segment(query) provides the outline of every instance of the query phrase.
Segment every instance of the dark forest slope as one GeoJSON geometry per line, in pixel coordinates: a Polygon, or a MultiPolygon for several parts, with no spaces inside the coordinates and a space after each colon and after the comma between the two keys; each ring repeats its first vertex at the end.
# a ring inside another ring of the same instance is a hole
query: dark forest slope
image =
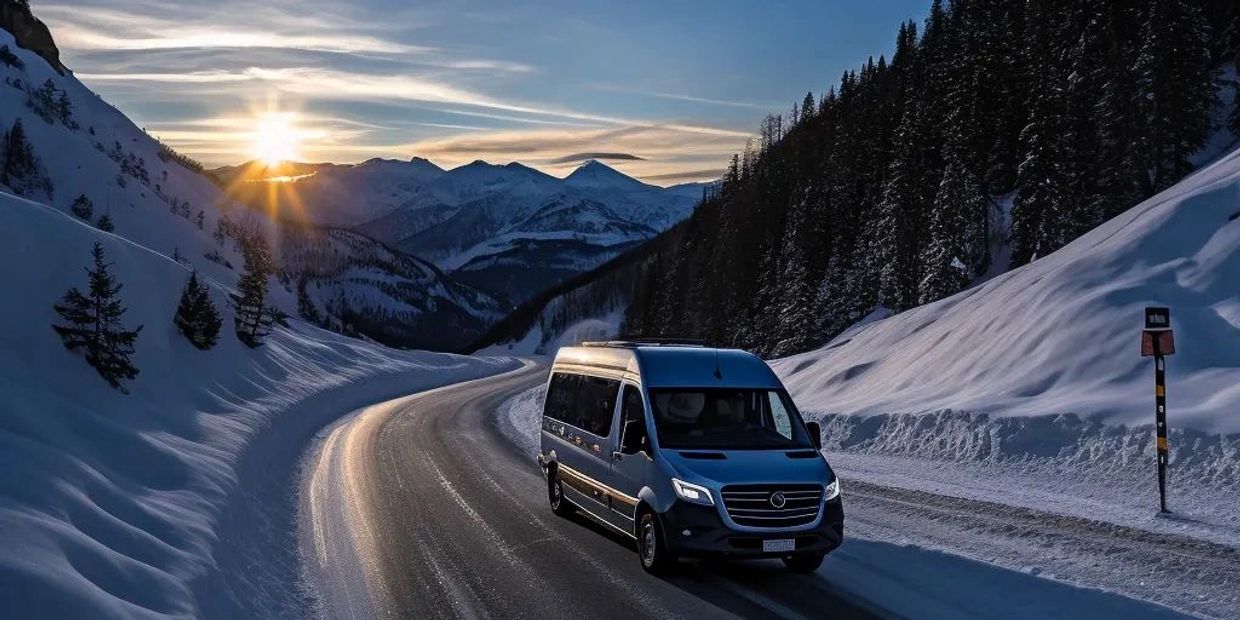
{"type": "Polygon", "coordinates": [[[957,293],[986,273],[1018,266],[1047,254],[1192,172],[1212,133],[1240,121],[1231,111],[1232,88],[1221,80],[1236,59],[1240,3],[1220,0],[1117,0],[1085,3],[1068,0],[958,0],[935,3],[923,26],[902,24],[892,59],[880,57],[849,73],[823,97],[809,96],[788,115],[767,118],[754,145],[735,158],[720,187],[688,220],[623,260],[632,295],[623,331],[648,335],[694,336],[779,355],[812,349],[879,306],[899,311],[957,293]]]}

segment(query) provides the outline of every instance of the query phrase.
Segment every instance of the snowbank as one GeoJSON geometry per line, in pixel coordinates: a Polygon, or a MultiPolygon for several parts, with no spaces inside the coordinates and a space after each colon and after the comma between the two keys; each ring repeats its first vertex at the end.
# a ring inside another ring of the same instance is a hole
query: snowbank
{"type": "Polygon", "coordinates": [[[320,425],[367,402],[511,368],[515,362],[396,351],[303,326],[277,330],[265,346],[252,351],[238,343],[231,333],[231,313],[222,290],[212,290],[225,319],[219,346],[209,351],[195,350],[170,323],[187,270],[162,255],[79,222],[51,208],[0,193],[0,278],[6,289],[0,297],[0,477],[0,595],[6,613],[18,617],[72,617],[117,618],[224,615],[243,609],[265,617],[277,614],[283,593],[265,591],[259,565],[268,535],[256,519],[293,509],[286,478],[302,448],[320,425]],[[126,326],[144,325],[133,360],[141,372],[126,395],[110,388],[79,356],[65,351],[50,325],[58,318],[51,307],[69,286],[84,286],[90,246],[100,240],[121,284],[126,326]]]}
{"type": "Polygon", "coordinates": [[[950,409],[985,413],[999,417],[1075,413],[1091,421],[1131,425],[1152,423],[1153,375],[1151,360],[1137,356],[1144,305],[1170,305],[1179,353],[1168,360],[1169,425],[1210,433],[1240,433],[1240,216],[1240,153],[1233,152],[1173,187],[1095,229],[1059,251],[947,299],[852,330],[819,349],[772,363],[803,409],[843,414],[912,413],[950,409]]]}

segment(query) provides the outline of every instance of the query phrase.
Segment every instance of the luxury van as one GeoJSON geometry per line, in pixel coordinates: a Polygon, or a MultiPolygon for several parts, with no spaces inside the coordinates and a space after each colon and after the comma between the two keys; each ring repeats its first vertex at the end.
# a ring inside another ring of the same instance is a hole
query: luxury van
{"type": "Polygon", "coordinates": [[[843,539],[843,512],[840,483],[822,455],[819,425],[804,421],[775,373],[759,358],[747,352],[674,342],[625,341],[594,343],[560,349],[550,371],[544,405],[538,461],[546,477],[550,508],[561,517],[579,511],[635,540],[643,569],[660,573],[685,555],[730,558],[780,558],[792,572],[814,572],[843,539]]]}

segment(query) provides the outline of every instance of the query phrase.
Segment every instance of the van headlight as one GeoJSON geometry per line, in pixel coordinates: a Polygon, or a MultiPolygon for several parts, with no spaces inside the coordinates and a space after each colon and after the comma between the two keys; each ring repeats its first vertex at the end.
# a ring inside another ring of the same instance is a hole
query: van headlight
{"type": "Polygon", "coordinates": [[[710,491],[705,487],[680,480],[672,477],[671,481],[677,495],[683,500],[692,503],[703,505],[715,505],[710,491]]]}
{"type": "Polygon", "coordinates": [[[832,482],[827,485],[825,494],[824,501],[830,501],[840,496],[842,490],[840,480],[837,476],[832,482]]]}

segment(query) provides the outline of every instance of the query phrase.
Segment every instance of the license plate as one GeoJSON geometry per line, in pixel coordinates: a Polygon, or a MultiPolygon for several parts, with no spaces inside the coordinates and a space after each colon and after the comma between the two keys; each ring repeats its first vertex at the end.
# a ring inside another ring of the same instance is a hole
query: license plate
{"type": "Polygon", "coordinates": [[[795,540],[791,539],[776,539],[772,540],[764,540],[762,543],[763,552],[790,552],[795,550],[795,540]]]}

